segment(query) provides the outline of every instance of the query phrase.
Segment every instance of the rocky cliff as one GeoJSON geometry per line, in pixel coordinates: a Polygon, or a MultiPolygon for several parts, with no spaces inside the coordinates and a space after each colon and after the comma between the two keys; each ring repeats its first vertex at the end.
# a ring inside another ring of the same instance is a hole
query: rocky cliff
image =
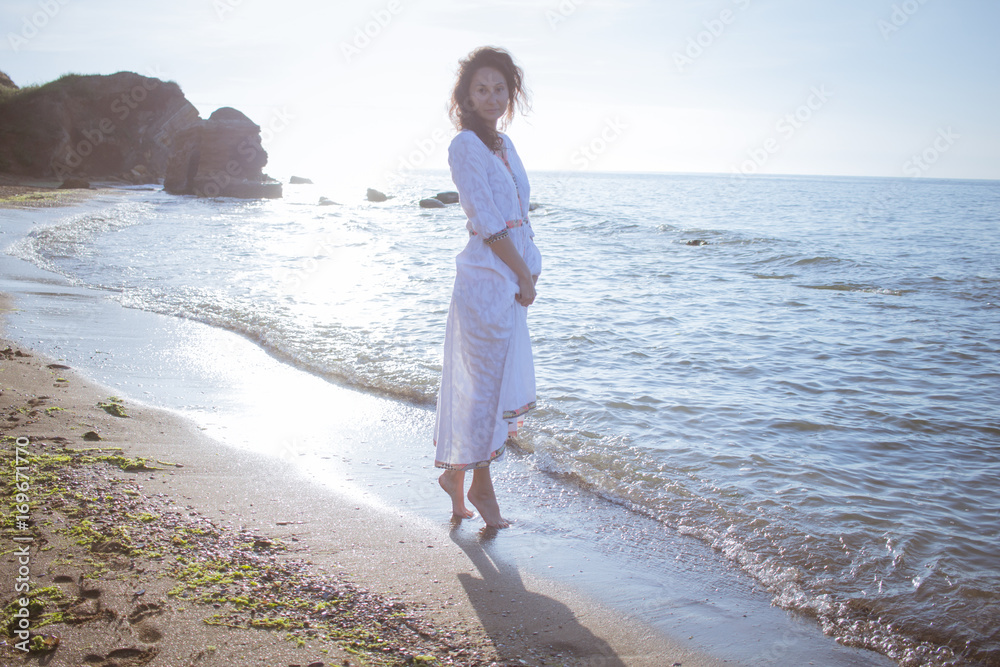
{"type": "Polygon", "coordinates": [[[216,196],[224,193],[228,197],[281,197],[281,184],[267,178],[262,171],[268,157],[261,144],[260,127],[236,109],[224,107],[214,112],[208,120],[200,120],[170,136],[171,151],[163,186],[167,191],[177,194],[195,194],[203,196],[216,196]]]}
{"type": "Polygon", "coordinates": [[[113,178],[131,174],[133,168],[153,179],[164,176],[168,153],[167,141],[170,134],[198,120],[198,112],[186,99],[177,84],[128,72],[121,72],[113,75],[68,75],[37,88],[21,90],[0,103],[0,170],[35,177],[64,179],[69,176],[96,178],[113,178]]]}
{"type": "Polygon", "coordinates": [[[20,89],[0,71],[0,172],[39,178],[123,179],[134,183],[155,183],[168,176],[171,164],[183,174],[172,179],[168,191],[213,196],[280,196],[280,185],[269,185],[261,170],[268,157],[260,145],[259,128],[240,112],[225,107],[204,121],[176,84],[124,71],[111,75],[68,75],[39,87],[20,89]]]}

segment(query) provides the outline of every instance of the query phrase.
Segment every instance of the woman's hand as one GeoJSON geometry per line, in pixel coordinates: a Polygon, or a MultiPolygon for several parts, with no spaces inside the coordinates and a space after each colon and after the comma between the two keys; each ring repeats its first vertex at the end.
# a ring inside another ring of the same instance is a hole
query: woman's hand
{"type": "Polygon", "coordinates": [[[532,304],[536,297],[535,282],[538,276],[530,276],[527,278],[519,278],[519,291],[515,296],[515,300],[521,305],[527,307],[532,304]]]}
{"type": "Polygon", "coordinates": [[[515,296],[516,302],[526,307],[532,304],[536,295],[534,284],[537,279],[537,275],[532,275],[529,268],[509,237],[505,237],[497,240],[488,247],[513,271],[518,280],[519,291],[515,296]]]}

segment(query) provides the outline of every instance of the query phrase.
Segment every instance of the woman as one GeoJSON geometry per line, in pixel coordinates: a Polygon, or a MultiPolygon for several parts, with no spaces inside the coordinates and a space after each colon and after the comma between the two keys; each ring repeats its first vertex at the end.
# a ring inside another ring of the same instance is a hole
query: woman
{"type": "Polygon", "coordinates": [[[504,126],[513,118],[515,108],[526,105],[522,72],[505,50],[483,47],[461,61],[449,113],[459,131],[449,147],[449,166],[468,220],[469,242],[456,259],[457,273],[446,327],[442,379],[438,400],[435,432],[436,466],[445,469],[438,482],[450,496],[455,517],[473,517],[463,498],[466,469],[474,470],[468,498],[489,527],[504,528],[510,524],[501,516],[488,465],[502,456],[507,439],[515,435],[525,413],[535,406],[535,380],[526,315],[535,298],[535,284],[542,265],[528,217],[530,187],[523,167],[510,139],[496,128],[501,118],[504,126]]]}

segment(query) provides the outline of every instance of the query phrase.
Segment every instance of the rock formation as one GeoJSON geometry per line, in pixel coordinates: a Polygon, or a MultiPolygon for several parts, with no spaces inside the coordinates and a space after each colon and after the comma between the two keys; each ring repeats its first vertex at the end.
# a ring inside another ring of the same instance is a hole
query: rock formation
{"type": "Polygon", "coordinates": [[[128,72],[122,72],[112,75],[68,75],[42,86],[23,89],[0,100],[0,171],[41,178],[87,177],[91,179],[114,178],[136,179],[134,168],[142,180],[152,182],[165,173],[168,152],[164,142],[173,132],[199,118],[196,109],[186,100],[177,84],[128,72]]]}
{"type": "Polygon", "coordinates": [[[267,160],[267,155],[260,143],[260,127],[236,109],[224,107],[217,110],[206,120],[199,120],[172,135],[169,141],[171,151],[164,180],[164,189],[175,194],[193,194],[201,196],[226,196],[247,198],[282,197],[282,184],[263,175],[262,169],[267,160]]]}
{"type": "Polygon", "coordinates": [[[162,179],[169,192],[242,197],[281,197],[281,184],[270,181],[261,173],[267,157],[260,143],[260,128],[236,109],[221,108],[204,121],[176,84],[128,72],[106,75],[67,75],[42,86],[20,89],[0,71],[0,172],[37,178],[84,178],[90,180],[112,179],[138,183],[157,183],[162,179]]]}

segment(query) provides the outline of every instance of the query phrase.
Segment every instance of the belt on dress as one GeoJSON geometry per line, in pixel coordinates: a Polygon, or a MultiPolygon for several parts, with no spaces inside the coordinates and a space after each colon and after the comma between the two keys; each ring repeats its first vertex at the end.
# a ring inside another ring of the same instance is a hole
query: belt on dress
{"type": "MultiPolygon", "coordinates": [[[[490,244],[507,236],[509,229],[520,227],[528,221],[525,219],[517,219],[515,220],[510,220],[505,222],[506,228],[484,240],[485,243],[490,244]]],[[[470,229],[469,232],[470,236],[476,236],[477,232],[470,229]]]]}

